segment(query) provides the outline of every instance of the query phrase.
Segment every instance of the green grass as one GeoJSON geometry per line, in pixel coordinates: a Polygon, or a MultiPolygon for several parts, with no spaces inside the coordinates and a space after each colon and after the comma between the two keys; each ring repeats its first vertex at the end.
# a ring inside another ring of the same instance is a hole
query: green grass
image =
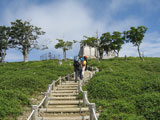
{"type": "Polygon", "coordinates": [[[16,119],[16,117],[23,114],[22,109],[23,107],[31,105],[31,101],[29,99],[37,94],[41,94],[39,93],[47,90],[48,84],[49,84],[54,80],[55,80],[60,76],[64,76],[68,74],[73,72],[73,66],[72,66],[68,64],[73,62],[69,61],[66,64],[64,61],[62,66],[57,65],[59,64],[57,60],[50,60],[48,61],[37,61],[25,63],[21,62],[15,63],[6,63],[0,64],[0,120],[11,119],[16,119]]]}
{"type": "Polygon", "coordinates": [[[92,66],[97,66],[100,70],[100,72],[95,75],[89,82],[85,88],[88,91],[89,97],[91,101],[96,103],[97,105],[97,109],[102,112],[101,113],[99,120],[159,120],[160,118],[160,58],[145,58],[145,61],[143,62],[138,58],[130,58],[126,62],[123,57],[119,60],[115,59],[104,60],[100,63],[99,64],[96,60],[92,61],[89,61],[89,65],[92,66]]]}

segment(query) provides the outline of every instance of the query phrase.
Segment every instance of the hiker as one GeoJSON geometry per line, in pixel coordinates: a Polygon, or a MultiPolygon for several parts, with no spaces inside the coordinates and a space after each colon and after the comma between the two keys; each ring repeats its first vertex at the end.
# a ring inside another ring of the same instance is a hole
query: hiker
{"type": "Polygon", "coordinates": [[[83,79],[86,66],[86,60],[83,58],[85,57],[81,58],[81,65],[82,75],[82,79],[83,79]]]}
{"type": "Polygon", "coordinates": [[[86,62],[85,72],[87,70],[88,62],[87,56],[84,56],[84,59],[86,62]]]}
{"type": "Polygon", "coordinates": [[[81,61],[80,66],[80,78],[82,81],[83,77],[82,72],[82,67],[83,57],[80,57],[80,63],[81,61]]]}
{"type": "Polygon", "coordinates": [[[78,76],[80,75],[81,70],[81,66],[79,62],[79,57],[77,56],[74,57],[74,62],[73,67],[74,65],[75,78],[75,82],[79,81],[78,80],[78,76]]]}

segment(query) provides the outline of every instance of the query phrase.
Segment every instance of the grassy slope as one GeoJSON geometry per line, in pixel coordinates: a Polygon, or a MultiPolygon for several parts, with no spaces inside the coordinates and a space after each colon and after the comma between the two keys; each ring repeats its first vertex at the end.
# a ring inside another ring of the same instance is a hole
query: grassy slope
{"type": "Polygon", "coordinates": [[[58,66],[58,61],[56,60],[51,60],[49,61],[45,61],[33,62],[25,63],[21,62],[17,63],[10,63],[0,64],[0,120],[2,120],[9,116],[12,118],[16,118],[18,115],[22,114],[22,107],[25,106],[29,106],[30,104],[29,98],[34,95],[43,91],[46,91],[48,86],[52,81],[52,80],[56,80],[59,76],[63,76],[69,74],[67,73],[72,73],[73,69],[73,67],[69,65],[70,62],[65,63],[61,66],[58,66]]]}
{"type": "Polygon", "coordinates": [[[89,64],[94,66],[98,66],[101,71],[94,76],[89,82],[89,84],[84,88],[88,90],[90,99],[98,105],[97,108],[102,111],[101,113],[100,120],[156,120],[160,119],[160,58],[146,58],[144,62],[140,61],[139,58],[129,58],[128,62],[121,58],[118,62],[116,59],[105,60],[100,63],[96,61],[89,61],[89,64]]]}

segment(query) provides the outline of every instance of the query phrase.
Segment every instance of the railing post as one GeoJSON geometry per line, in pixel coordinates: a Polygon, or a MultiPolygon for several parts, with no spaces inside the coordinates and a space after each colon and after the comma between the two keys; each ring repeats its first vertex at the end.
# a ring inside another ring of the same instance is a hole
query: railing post
{"type": "Polygon", "coordinates": [[[64,81],[65,85],[66,84],[66,80],[65,77],[63,77],[64,81]]]}
{"type": "Polygon", "coordinates": [[[49,91],[48,96],[52,95],[51,94],[52,84],[49,84],[48,87],[48,91],[49,89],[48,93],[49,91]]]}
{"type": "Polygon", "coordinates": [[[70,74],[67,75],[67,79],[69,82],[70,78],[70,74]]]}
{"type": "Polygon", "coordinates": [[[94,116],[93,109],[96,111],[95,107],[95,103],[90,103],[92,104],[89,104],[90,118],[90,120],[94,120],[94,116]]]}
{"type": "Polygon", "coordinates": [[[90,80],[93,76],[92,72],[91,71],[90,74],[90,80]]]}
{"type": "Polygon", "coordinates": [[[91,71],[93,71],[93,65],[91,68],[91,71]]]}
{"type": "Polygon", "coordinates": [[[54,92],[55,86],[55,81],[53,81],[52,85],[52,89],[54,92]]]}
{"type": "Polygon", "coordinates": [[[32,105],[32,110],[35,110],[32,116],[32,120],[38,120],[38,105],[32,105]]]}
{"type": "Polygon", "coordinates": [[[78,80],[78,92],[80,92],[80,86],[81,88],[80,80],[78,80]]]}
{"type": "Polygon", "coordinates": [[[96,72],[99,72],[99,70],[100,69],[96,68],[96,72]]]}
{"type": "Polygon", "coordinates": [[[59,77],[59,85],[63,84],[62,83],[61,79],[63,78],[59,77]]]}
{"type": "Polygon", "coordinates": [[[87,96],[87,91],[83,91],[83,106],[86,106],[87,102],[86,100],[87,96]],[[85,98],[85,96],[86,96],[86,97],[85,98]]]}
{"type": "Polygon", "coordinates": [[[60,65],[62,65],[62,61],[60,59],[58,62],[58,65],[62,66],[60,65]]]}
{"type": "Polygon", "coordinates": [[[46,96],[46,99],[44,100],[43,107],[46,108],[48,107],[48,93],[47,92],[43,95],[46,96]]]}
{"type": "Polygon", "coordinates": [[[75,71],[73,75],[74,81],[76,79],[75,76],[76,78],[76,73],[75,71]]]}

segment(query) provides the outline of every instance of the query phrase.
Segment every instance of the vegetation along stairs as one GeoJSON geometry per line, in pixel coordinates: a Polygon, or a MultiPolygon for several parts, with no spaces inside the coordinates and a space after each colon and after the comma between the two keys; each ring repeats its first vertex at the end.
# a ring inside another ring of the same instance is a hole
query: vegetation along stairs
{"type": "Polygon", "coordinates": [[[90,72],[92,71],[86,71],[84,79],[77,82],[74,81],[74,75],[66,75],[68,76],[61,78],[61,77],[56,81],[52,81],[54,82],[50,85],[49,86],[48,91],[45,93],[44,98],[40,104],[41,105],[33,105],[32,108],[33,109],[31,114],[30,115],[27,119],[28,120],[72,120],[98,120],[97,117],[100,114],[96,113],[95,103],[89,103],[86,91],[83,91],[81,87],[84,84],[92,77],[95,72],[96,71],[90,72]],[[78,99],[78,95],[80,91],[81,92],[83,93],[83,99],[78,99]]]}

